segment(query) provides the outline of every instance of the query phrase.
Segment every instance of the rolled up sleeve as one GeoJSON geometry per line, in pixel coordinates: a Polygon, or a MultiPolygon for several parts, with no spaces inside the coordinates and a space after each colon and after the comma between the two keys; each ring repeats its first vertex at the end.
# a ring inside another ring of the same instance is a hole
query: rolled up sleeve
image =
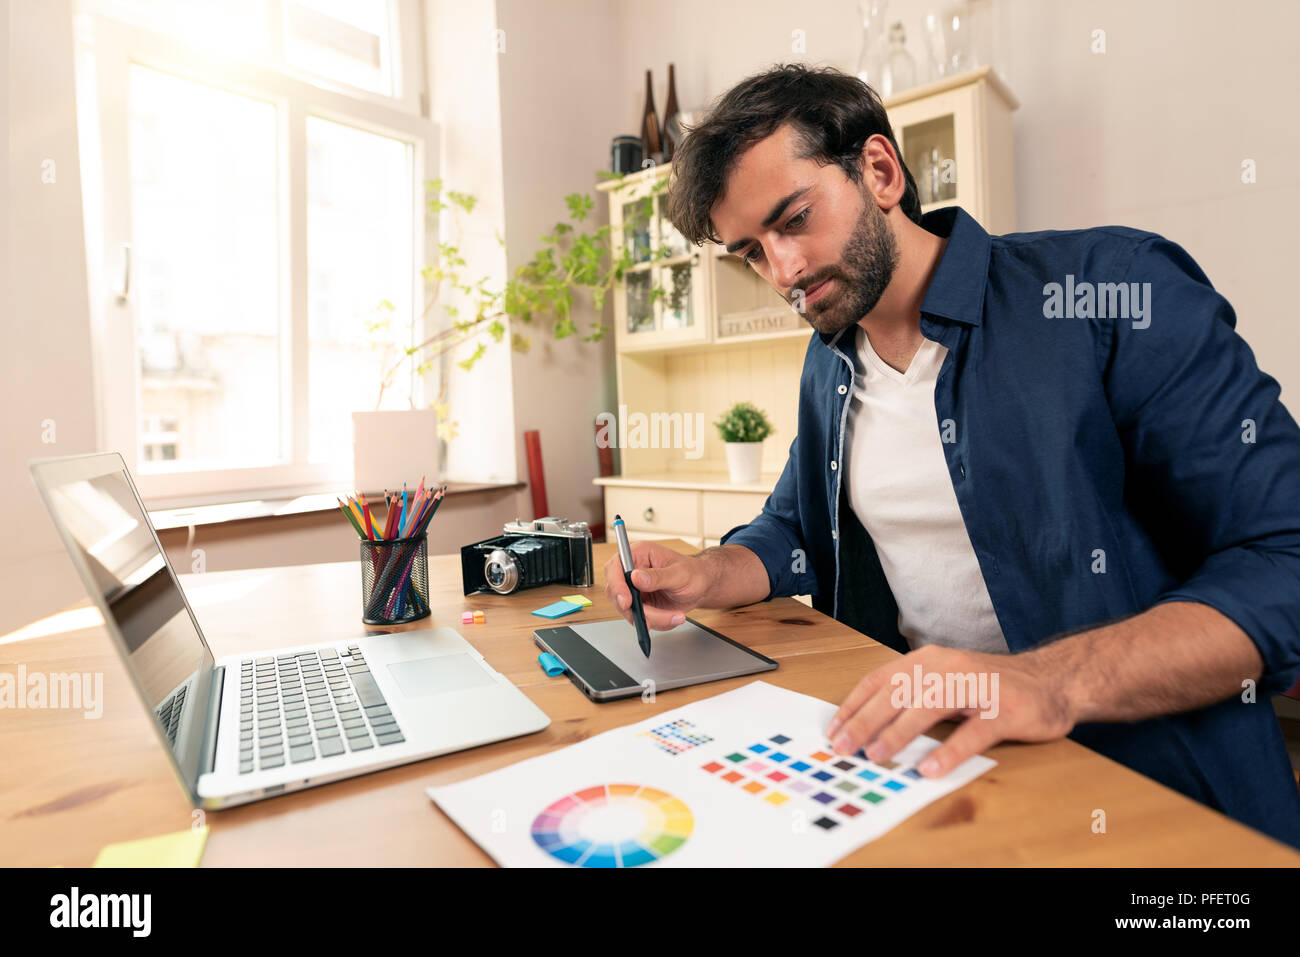
{"type": "Polygon", "coordinates": [[[1261,688],[1266,694],[1286,690],[1300,677],[1300,429],[1281,401],[1278,383],[1259,369],[1249,345],[1234,331],[1235,313],[1190,256],[1178,245],[1157,236],[1136,245],[1126,281],[1149,285],[1147,318],[1112,320],[1105,378],[1108,399],[1126,452],[1126,493],[1182,583],[1164,592],[1156,602],[1196,602],[1211,606],[1236,623],[1254,642],[1264,662],[1261,688]]]}
{"type": "Polygon", "coordinates": [[[798,439],[797,435],[791,446],[785,467],[773,491],[766,501],[760,514],[750,523],[733,528],[722,536],[721,543],[741,545],[753,551],[763,564],[768,574],[770,589],[766,601],[776,597],[817,593],[817,585],[801,530],[798,489],[798,439]]]}

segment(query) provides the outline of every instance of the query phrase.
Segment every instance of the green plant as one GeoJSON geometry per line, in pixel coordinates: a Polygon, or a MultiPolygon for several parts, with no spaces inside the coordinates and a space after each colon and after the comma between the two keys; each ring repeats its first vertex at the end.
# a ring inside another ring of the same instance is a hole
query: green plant
{"type": "Polygon", "coordinates": [[[775,431],[765,413],[748,402],[738,402],[714,422],[724,442],[761,442],[775,431]]]}
{"type": "MultiPolygon", "coordinates": [[[[402,354],[389,365],[380,382],[376,410],[382,402],[384,392],[408,363],[414,376],[426,373],[442,353],[467,345],[472,350],[457,363],[468,371],[487,352],[486,336],[499,343],[505,335],[507,318],[528,326],[538,319],[550,318],[550,332],[556,340],[580,334],[573,316],[576,301],[587,296],[598,318],[611,288],[636,261],[625,237],[612,238],[609,224],[586,230],[586,220],[596,205],[589,194],[573,193],[564,197],[569,216],[540,238],[540,249],[499,289],[489,288],[489,276],[473,282],[462,276],[467,264],[460,250],[463,234],[462,216],[471,215],[478,200],[471,194],[443,189],[442,179],[426,182],[428,216],[451,212],[456,240],[439,244],[438,264],[424,267],[420,273],[432,290],[415,324],[440,311],[437,332],[412,347],[394,347],[391,329],[395,308],[390,300],[381,300],[366,324],[373,349],[402,354]],[[464,316],[461,306],[441,300],[447,291],[459,292],[470,300],[464,316]]],[[[637,203],[636,214],[623,226],[626,235],[635,231],[637,219],[653,216],[654,196],[668,185],[663,178],[637,203]]],[[[438,413],[440,434],[447,440],[456,436],[456,424],[449,420],[445,378],[440,395],[431,405],[438,413]]],[[[607,324],[597,318],[580,341],[600,341],[607,331],[607,324]]],[[[669,299],[677,308],[688,289],[677,276],[669,299]]],[[[512,330],[511,348],[527,352],[531,338],[512,330]]],[[[671,254],[666,247],[650,251],[653,257],[664,258],[671,254]]],[[[652,300],[664,296],[666,290],[657,286],[651,290],[652,300]]],[[[603,179],[623,180],[623,174],[597,173],[603,179]]],[[[497,232],[497,242],[504,247],[506,242],[497,232]]]]}

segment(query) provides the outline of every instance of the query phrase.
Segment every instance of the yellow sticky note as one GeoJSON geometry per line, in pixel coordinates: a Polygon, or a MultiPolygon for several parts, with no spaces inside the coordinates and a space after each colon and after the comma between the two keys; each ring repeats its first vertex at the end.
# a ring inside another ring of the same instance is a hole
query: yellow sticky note
{"type": "Polygon", "coordinates": [[[585,606],[593,604],[592,600],[582,595],[572,595],[570,596],[562,596],[562,600],[585,606]]]}
{"type": "Polygon", "coordinates": [[[208,835],[207,825],[194,829],[190,829],[156,837],[106,845],[100,852],[93,866],[99,868],[182,867],[196,867],[201,859],[208,835]]]}

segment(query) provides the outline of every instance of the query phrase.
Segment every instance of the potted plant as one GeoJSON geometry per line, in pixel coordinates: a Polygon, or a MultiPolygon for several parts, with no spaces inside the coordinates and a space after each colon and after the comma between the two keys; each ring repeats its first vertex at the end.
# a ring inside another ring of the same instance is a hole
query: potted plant
{"type": "MultiPolygon", "coordinates": [[[[414,323],[438,314],[437,331],[413,346],[397,347],[392,332],[393,303],[381,300],[366,324],[372,350],[383,352],[381,367],[386,369],[379,382],[374,411],[353,413],[356,481],[360,487],[379,489],[392,481],[379,479],[372,463],[397,476],[437,471],[437,440],[452,440],[458,432],[447,401],[446,378],[436,399],[423,409],[379,411],[385,393],[402,373],[417,377],[430,370],[441,354],[466,345],[468,352],[457,364],[467,371],[487,352],[487,338],[500,343],[507,332],[506,319],[529,325],[537,317],[550,317],[550,333],[557,339],[581,334],[572,314],[576,297],[589,295],[597,317],[581,341],[599,341],[607,330],[600,314],[609,291],[635,261],[623,237],[611,238],[609,224],[588,230],[586,220],[596,205],[589,195],[576,193],[565,196],[569,217],[541,238],[539,251],[500,289],[489,289],[487,277],[474,281],[461,277],[468,264],[461,254],[462,215],[472,215],[477,199],[471,194],[444,189],[441,179],[427,182],[427,213],[438,216],[449,210],[454,226],[454,240],[439,243],[438,262],[420,271],[429,289],[428,301],[414,323]],[[405,463],[383,462],[384,451],[391,457],[393,449],[404,449],[405,463]],[[460,293],[459,304],[443,300],[445,293],[460,293]]],[[[512,349],[527,351],[531,340],[515,329],[509,338],[512,349]]],[[[651,196],[640,201],[649,216],[651,196]]],[[[669,295],[668,290],[654,288],[653,296],[669,295]]],[[[600,173],[601,178],[624,179],[621,175],[600,173]]],[[[670,255],[666,247],[655,255],[670,255]]]]}
{"type": "Polygon", "coordinates": [[[732,406],[714,423],[725,445],[731,484],[753,484],[759,481],[762,448],[762,442],[775,431],[764,412],[748,402],[739,402],[732,406]]]}

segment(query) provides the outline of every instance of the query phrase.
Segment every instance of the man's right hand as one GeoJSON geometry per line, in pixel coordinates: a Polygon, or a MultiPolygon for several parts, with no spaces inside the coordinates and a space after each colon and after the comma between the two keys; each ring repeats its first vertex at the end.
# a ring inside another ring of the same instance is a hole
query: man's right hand
{"type": "MultiPolygon", "coordinates": [[[[652,630],[668,630],[685,621],[685,613],[699,606],[704,599],[712,582],[712,575],[707,562],[698,556],[686,556],[651,541],[631,543],[634,568],[632,582],[640,592],[647,625],[652,630]]],[[[619,556],[616,551],[604,566],[606,595],[629,623],[633,622],[630,592],[626,584],[619,556]]]]}

